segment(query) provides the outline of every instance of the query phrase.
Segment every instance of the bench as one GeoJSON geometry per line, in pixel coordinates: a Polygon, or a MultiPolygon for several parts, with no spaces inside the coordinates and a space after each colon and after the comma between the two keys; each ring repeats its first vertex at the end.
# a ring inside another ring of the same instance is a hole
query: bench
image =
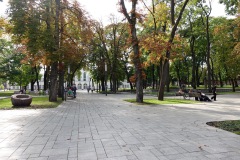
{"type": "Polygon", "coordinates": [[[176,91],[175,96],[182,96],[185,100],[188,96],[188,94],[179,92],[177,92],[176,91]]]}
{"type": "Polygon", "coordinates": [[[20,94],[20,91],[14,91],[14,94],[20,94]]]}
{"type": "Polygon", "coordinates": [[[190,92],[189,94],[188,92],[189,99],[192,97],[196,98],[200,98],[201,96],[201,94],[197,92],[190,92]]]}
{"type": "Polygon", "coordinates": [[[37,91],[29,91],[29,94],[32,95],[39,95],[39,92],[37,91]]]}

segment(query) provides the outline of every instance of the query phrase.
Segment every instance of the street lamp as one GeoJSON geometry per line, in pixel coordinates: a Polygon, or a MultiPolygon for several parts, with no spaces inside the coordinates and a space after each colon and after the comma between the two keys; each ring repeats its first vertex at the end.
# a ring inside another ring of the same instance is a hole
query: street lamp
{"type": "Polygon", "coordinates": [[[105,77],[106,75],[105,80],[105,93],[107,97],[107,63],[105,61],[105,77]]]}

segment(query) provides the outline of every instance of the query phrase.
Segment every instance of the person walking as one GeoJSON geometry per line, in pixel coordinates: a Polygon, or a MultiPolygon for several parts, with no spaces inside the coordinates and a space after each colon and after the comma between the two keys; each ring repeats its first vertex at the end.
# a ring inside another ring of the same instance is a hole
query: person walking
{"type": "Polygon", "coordinates": [[[94,85],[93,87],[92,85],[91,90],[92,94],[95,89],[94,85]]]}
{"type": "Polygon", "coordinates": [[[76,91],[77,89],[75,84],[71,87],[72,89],[72,90],[74,98],[76,98],[76,91]]]}
{"type": "Polygon", "coordinates": [[[88,94],[91,88],[90,84],[87,88],[87,89],[88,94]]]}
{"type": "Polygon", "coordinates": [[[212,90],[213,96],[210,98],[213,99],[215,102],[216,100],[216,94],[217,96],[216,91],[216,84],[213,88],[212,86],[212,90]]]}

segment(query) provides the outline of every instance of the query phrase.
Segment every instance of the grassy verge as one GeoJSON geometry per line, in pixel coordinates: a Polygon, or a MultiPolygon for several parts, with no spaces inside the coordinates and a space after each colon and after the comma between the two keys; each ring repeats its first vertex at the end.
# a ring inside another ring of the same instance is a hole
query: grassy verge
{"type": "Polygon", "coordinates": [[[2,99],[0,101],[0,109],[14,109],[25,108],[29,109],[46,108],[55,108],[60,104],[62,103],[62,99],[60,98],[59,97],[57,102],[49,102],[48,100],[48,96],[43,96],[45,97],[33,97],[31,105],[27,107],[13,107],[11,101],[11,99],[10,98],[2,99]]]}
{"type": "Polygon", "coordinates": [[[13,95],[14,92],[12,91],[1,91],[0,93],[0,97],[7,97],[13,95]]]}
{"type": "MultiPolygon", "coordinates": [[[[154,105],[173,104],[191,104],[200,103],[197,101],[190,100],[178,99],[174,99],[168,98],[170,99],[164,99],[164,101],[160,101],[156,99],[144,99],[143,101],[144,103],[142,104],[154,105]]],[[[136,99],[126,99],[125,101],[132,103],[136,103],[136,99]]]]}
{"type": "Polygon", "coordinates": [[[227,131],[232,132],[236,134],[240,135],[240,120],[230,120],[226,121],[219,121],[207,122],[208,125],[213,126],[217,128],[219,128],[227,131]]]}

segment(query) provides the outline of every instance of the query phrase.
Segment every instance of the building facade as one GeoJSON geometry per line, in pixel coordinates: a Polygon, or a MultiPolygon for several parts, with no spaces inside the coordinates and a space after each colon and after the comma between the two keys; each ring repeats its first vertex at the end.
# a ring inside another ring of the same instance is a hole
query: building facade
{"type": "MultiPolygon", "coordinates": [[[[76,86],[78,90],[86,90],[88,86],[95,86],[95,89],[98,89],[97,86],[96,82],[93,81],[91,77],[90,72],[86,71],[82,69],[81,72],[80,76],[75,75],[73,82],[76,86]]],[[[130,87],[130,85],[125,79],[119,87],[121,89],[129,89],[130,87]]],[[[42,76],[43,77],[39,80],[39,84],[40,90],[43,90],[44,88],[44,77],[42,76]]],[[[20,86],[9,86],[9,85],[6,87],[12,90],[20,90],[20,86]]],[[[27,87],[27,90],[30,90],[31,86],[30,83],[27,87]]],[[[35,90],[37,90],[37,85],[35,82],[34,89],[35,90]]],[[[67,85],[65,82],[64,86],[66,87],[67,85]]],[[[110,86],[108,81],[108,87],[110,86]]]]}

